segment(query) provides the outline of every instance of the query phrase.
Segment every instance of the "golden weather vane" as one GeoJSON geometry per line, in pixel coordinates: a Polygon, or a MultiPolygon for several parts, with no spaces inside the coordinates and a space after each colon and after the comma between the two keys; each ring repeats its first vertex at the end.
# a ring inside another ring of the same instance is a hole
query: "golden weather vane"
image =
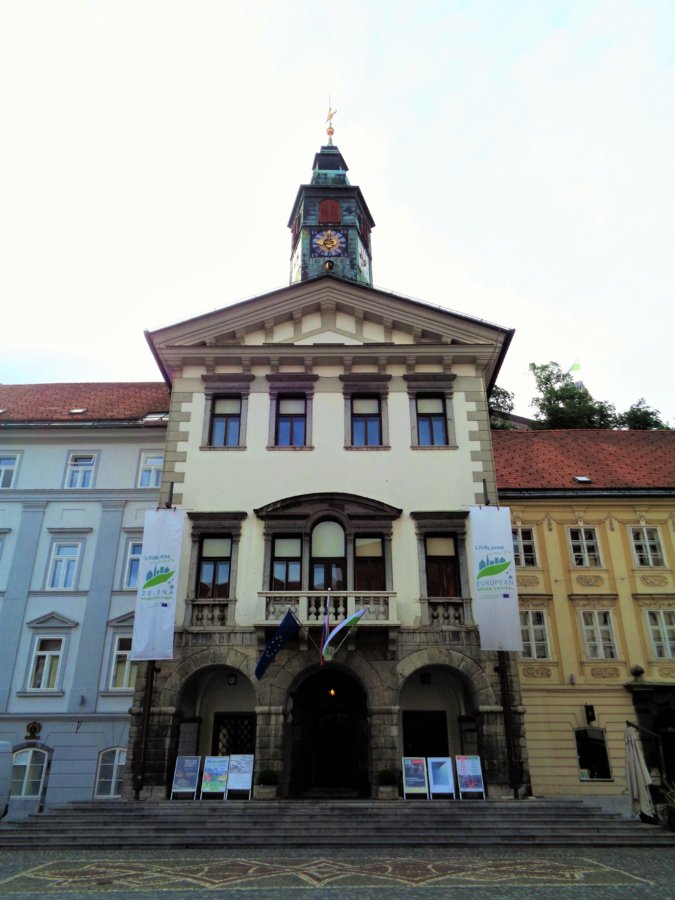
{"type": "Polygon", "coordinates": [[[326,120],[325,120],[328,125],[327,132],[329,139],[329,144],[332,144],[332,137],[334,133],[334,130],[332,126],[332,120],[334,116],[337,112],[337,109],[333,109],[332,106],[330,96],[329,98],[329,106],[326,120]]]}

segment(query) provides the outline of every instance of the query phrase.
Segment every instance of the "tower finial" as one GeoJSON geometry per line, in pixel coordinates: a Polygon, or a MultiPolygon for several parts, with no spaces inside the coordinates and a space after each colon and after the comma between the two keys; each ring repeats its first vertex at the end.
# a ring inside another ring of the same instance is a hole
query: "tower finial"
{"type": "Polygon", "coordinates": [[[337,113],[337,109],[333,109],[331,104],[331,100],[329,96],[329,106],[326,121],[328,124],[327,132],[328,138],[328,144],[331,145],[333,144],[332,137],[334,133],[334,130],[332,126],[332,120],[333,116],[337,113]]]}

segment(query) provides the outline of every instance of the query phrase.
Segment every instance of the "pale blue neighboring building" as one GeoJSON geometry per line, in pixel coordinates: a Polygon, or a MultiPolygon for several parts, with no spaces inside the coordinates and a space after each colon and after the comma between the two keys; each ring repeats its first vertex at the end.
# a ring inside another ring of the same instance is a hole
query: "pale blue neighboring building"
{"type": "Polygon", "coordinates": [[[12,745],[12,776],[8,815],[14,817],[70,801],[118,797],[126,752],[136,670],[129,658],[144,513],[156,507],[162,477],[169,396],[164,383],[127,383],[0,385],[0,629],[3,651],[0,655],[0,741],[12,745]]]}

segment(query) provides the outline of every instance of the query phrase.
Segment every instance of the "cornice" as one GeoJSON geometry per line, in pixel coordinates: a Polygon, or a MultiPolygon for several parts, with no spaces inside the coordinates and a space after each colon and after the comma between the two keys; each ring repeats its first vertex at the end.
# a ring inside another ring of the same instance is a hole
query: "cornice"
{"type": "Polygon", "coordinates": [[[3,490],[0,496],[0,500],[7,501],[19,502],[32,508],[41,508],[52,502],[76,502],[80,506],[83,502],[92,503],[100,503],[109,508],[113,502],[145,501],[155,504],[159,501],[159,490],[155,488],[103,489],[45,489],[15,489],[3,490]]]}

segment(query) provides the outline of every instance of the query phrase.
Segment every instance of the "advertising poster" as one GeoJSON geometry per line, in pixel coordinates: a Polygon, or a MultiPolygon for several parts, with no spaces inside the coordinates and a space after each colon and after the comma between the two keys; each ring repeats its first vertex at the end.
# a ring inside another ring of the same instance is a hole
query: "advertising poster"
{"type": "Polygon", "coordinates": [[[199,776],[201,756],[178,756],[176,762],[173,781],[171,795],[178,794],[192,794],[195,798],[198,788],[199,776]]]}
{"type": "Polygon", "coordinates": [[[452,761],[451,757],[435,757],[427,759],[427,763],[429,779],[429,786],[431,795],[447,795],[455,797],[455,791],[452,761]]]}
{"type": "Polygon", "coordinates": [[[202,796],[207,793],[226,793],[227,790],[230,756],[206,756],[204,764],[204,768],[202,777],[201,792],[202,796]]]}
{"type": "Polygon", "coordinates": [[[485,797],[485,792],[483,780],[481,764],[479,756],[456,756],[455,759],[456,764],[458,785],[460,796],[465,793],[482,793],[485,797]]]}
{"type": "Polygon", "coordinates": [[[426,763],[425,757],[402,757],[403,779],[403,791],[404,797],[408,794],[420,794],[429,797],[426,763]]]}
{"type": "Polygon", "coordinates": [[[230,758],[227,791],[245,791],[250,793],[252,789],[254,755],[238,755],[232,754],[230,758]]]}

